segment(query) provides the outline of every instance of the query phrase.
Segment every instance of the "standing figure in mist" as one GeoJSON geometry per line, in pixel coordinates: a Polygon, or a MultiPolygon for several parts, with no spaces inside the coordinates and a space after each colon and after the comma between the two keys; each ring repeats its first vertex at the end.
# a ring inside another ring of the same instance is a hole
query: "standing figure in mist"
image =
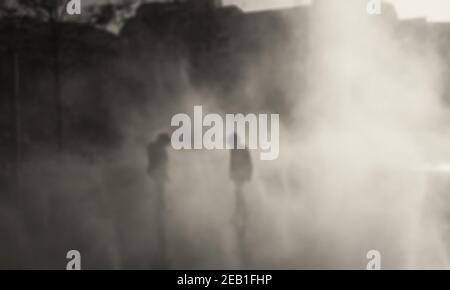
{"type": "Polygon", "coordinates": [[[245,231],[248,218],[248,209],[243,191],[244,184],[251,180],[253,168],[249,149],[243,146],[239,147],[238,144],[242,144],[238,134],[235,133],[231,138],[230,142],[233,142],[233,150],[231,150],[230,171],[230,177],[234,184],[235,196],[236,201],[234,217],[234,221],[238,237],[240,256],[243,262],[246,260],[245,255],[245,231]],[[245,149],[237,149],[239,148],[243,148],[245,149]]]}
{"type": "Polygon", "coordinates": [[[168,154],[166,149],[170,143],[170,135],[163,133],[158,136],[156,141],[149,144],[147,148],[148,160],[148,173],[154,182],[157,213],[157,235],[159,251],[160,255],[158,263],[158,267],[164,268],[168,267],[167,262],[166,235],[165,227],[166,207],[165,199],[166,185],[169,180],[168,167],[168,154]]]}

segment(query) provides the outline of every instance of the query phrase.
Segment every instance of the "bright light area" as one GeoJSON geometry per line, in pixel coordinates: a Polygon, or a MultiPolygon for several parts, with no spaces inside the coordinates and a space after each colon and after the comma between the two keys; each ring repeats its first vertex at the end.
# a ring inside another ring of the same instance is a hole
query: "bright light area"
{"type": "Polygon", "coordinates": [[[388,2],[394,3],[396,7],[398,13],[400,17],[404,18],[419,17],[425,17],[431,21],[450,21],[450,0],[389,0],[388,2]]]}
{"type": "MultiPolygon", "coordinates": [[[[450,0],[386,0],[386,2],[393,3],[396,7],[398,14],[401,18],[406,18],[425,17],[431,21],[450,21],[450,0]]],[[[248,11],[270,9],[275,9],[289,7],[297,5],[303,5],[308,4],[313,0],[224,0],[224,4],[231,4],[240,6],[244,10],[248,11]]]]}

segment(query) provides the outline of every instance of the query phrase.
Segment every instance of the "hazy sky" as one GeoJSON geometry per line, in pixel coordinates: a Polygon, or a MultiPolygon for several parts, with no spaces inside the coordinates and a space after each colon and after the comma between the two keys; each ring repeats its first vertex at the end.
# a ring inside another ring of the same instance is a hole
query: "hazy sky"
{"type": "MultiPolygon", "coordinates": [[[[394,4],[400,17],[426,17],[430,20],[437,21],[450,21],[450,0],[385,0],[394,4]]],[[[279,8],[308,2],[311,0],[224,0],[224,3],[231,4],[236,4],[247,10],[253,10],[275,8],[279,8]]]]}

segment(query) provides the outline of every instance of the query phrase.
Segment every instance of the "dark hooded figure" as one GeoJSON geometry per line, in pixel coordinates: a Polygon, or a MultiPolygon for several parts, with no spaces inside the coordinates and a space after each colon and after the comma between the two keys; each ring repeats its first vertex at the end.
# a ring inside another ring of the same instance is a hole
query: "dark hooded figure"
{"type": "Polygon", "coordinates": [[[148,145],[147,150],[149,164],[148,162],[148,174],[158,183],[164,183],[168,181],[168,155],[166,149],[170,144],[170,136],[164,133],[159,135],[156,141],[148,145]]]}
{"type": "Polygon", "coordinates": [[[235,133],[230,141],[234,144],[233,150],[231,150],[230,175],[231,180],[235,183],[236,188],[240,188],[247,182],[251,180],[253,168],[252,167],[252,163],[249,151],[247,148],[243,149],[238,149],[238,144],[242,144],[239,136],[235,133]]]}
{"type": "Polygon", "coordinates": [[[155,187],[155,200],[157,211],[156,221],[157,223],[157,237],[159,246],[158,263],[157,267],[164,269],[168,268],[167,253],[166,240],[165,223],[166,211],[165,192],[166,185],[169,179],[168,168],[168,157],[167,148],[170,143],[170,136],[167,134],[160,134],[155,142],[148,145],[147,150],[149,163],[148,164],[148,174],[153,179],[155,187]]]}
{"type": "Polygon", "coordinates": [[[237,134],[235,133],[230,141],[235,145],[231,151],[230,170],[230,177],[234,184],[236,205],[235,204],[234,223],[238,239],[238,246],[239,256],[244,267],[247,262],[248,258],[247,258],[245,242],[246,236],[246,229],[248,217],[248,210],[243,188],[245,183],[251,180],[253,169],[251,158],[248,148],[241,146],[245,149],[238,149],[238,144],[242,144],[237,134]]]}

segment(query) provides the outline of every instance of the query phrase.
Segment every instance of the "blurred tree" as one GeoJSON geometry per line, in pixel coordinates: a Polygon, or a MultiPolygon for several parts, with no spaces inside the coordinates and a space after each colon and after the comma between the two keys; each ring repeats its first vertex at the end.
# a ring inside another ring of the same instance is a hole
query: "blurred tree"
{"type": "Polygon", "coordinates": [[[0,15],[6,17],[8,17],[14,15],[18,12],[18,7],[19,9],[17,2],[13,0],[3,0],[0,4],[0,15]]]}
{"type": "Polygon", "coordinates": [[[18,0],[19,5],[25,10],[36,17],[40,19],[56,22],[60,21],[63,15],[68,0],[18,0]]]}
{"type": "Polygon", "coordinates": [[[115,33],[119,31],[125,20],[133,16],[136,10],[142,2],[139,0],[124,0],[119,2],[115,3],[110,2],[102,5],[93,5],[87,8],[88,12],[88,22],[94,25],[105,29],[115,33]]]}
{"type": "Polygon", "coordinates": [[[95,11],[93,11],[92,23],[96,25],[102,26],[106,26],[110,24],[111,22],[115,20],[117,12],[117,10],[116,6],[110,3],[107,4],[99,7],[98,8],[96,7],[95,11]]]}
{"type": "Polygon", "coordinates": [[[12,148],[7,149],[14,151],[11,169],[12,168],[14,179],[13,185],[16,196],[15,200],[20,201],[18,185],[19,186],[20,173],[19,172],[21,160],[21,141],[22,137],[21,130],[20,99],[20,61],[18,36],[22,20],[20,7],[16,1],[12,0],[4,0],[0,5],[0,14],[6,23],[7,37],[7,46],[2,48],[4,54],[8,55],[11,62],[11,74],[12,84],[11,95],[9,103],[11,118],[13,120],[12,139],[12,148]]]}

